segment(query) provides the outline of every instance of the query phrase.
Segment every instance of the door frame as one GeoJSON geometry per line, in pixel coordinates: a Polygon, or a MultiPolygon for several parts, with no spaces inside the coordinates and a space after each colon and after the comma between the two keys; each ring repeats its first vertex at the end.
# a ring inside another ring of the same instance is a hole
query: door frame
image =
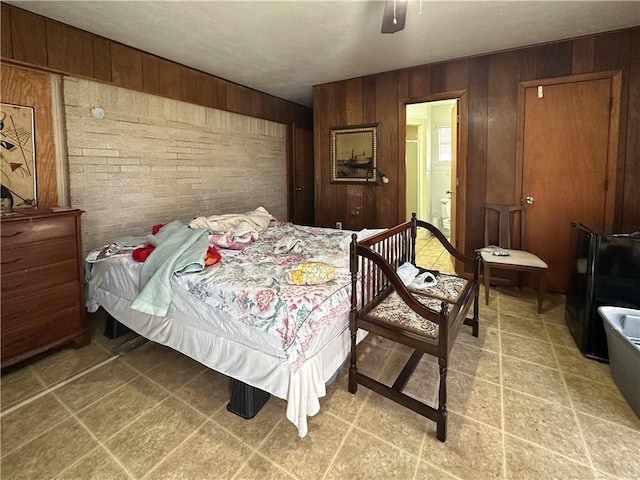
{"type": "Polygon", "coordinates": [[[607,186],[605,196],[605,202],[604,223],[605,229],[613,230],[615,223],[615,210],[617,186],[617,176],[619,132],[622,77],[622,72],[618,70],[543,79],[520,82],[518,88],[517,120],[516,125],[517,130],[514,192],[514,198],[519,199],[522,206],[523,201],[524,165],[525,101],[525,93],[528,88],[539,86],[555,85],[604,79],[611,78],[611,90],[609,132],[607,167],[607,186]]]}
{"type": "MultiPolygon", "coordinates": [[[[407,142],[406,137],[406,125],[410,125],[418,127],[418,138],[417,143],[418,145],[417,150],[418,159],[425,155],[424,149],[425,147],[420,140],[425,134],[426,124],[424,119],[405,119],[405,143],[407,142]]],[[[418,189],[420,192],[424,185],[424,165],[418,161],[418,169],[419,173],[418,182],[418,189]]],[[[418,207],[416,211],[420,219],[425,209],[420,199],[418,201],[418,207]]],[[[406,205],[405,207],[405,216],[402,221],[408,220],[407,216],[406,205]]],[[[405,178],[405,202],[406,200],[406,176],[405,178]]],[[[406,144],[405,146],[405,156],[406,154],[406,144]]],[[[405,164],[405,172],[406,170],[406,163],[405,164]]],[[[406,162],[406,156],[404,161],[406,162]]]]}
{"type": "MultiPolygon", "coordinates": [[[[399,223],[404,222],[406,217],[406,164],[404,160],[406,154],[405,142],[406,136],[406,104],[425,103],[443,100],[457,100],[459,117],[457,137],[457,179],[455,207],[452,211],[455,223],[456,238],[454,240],[454,247],[464,253],[466,248],[466,217],[468,138],[467,101],[467,90],[456,90],[442,93],[400,99],[399,117],[398,121],[399,125],[398,134],[402,141],[398,141],[398,158],[403,160],[398,162],[399,168],[399,197],[397,217],[399,223]]],[[[458,274],[464,273],[465,264],[456,258],[454,268],[458,274]]]]}

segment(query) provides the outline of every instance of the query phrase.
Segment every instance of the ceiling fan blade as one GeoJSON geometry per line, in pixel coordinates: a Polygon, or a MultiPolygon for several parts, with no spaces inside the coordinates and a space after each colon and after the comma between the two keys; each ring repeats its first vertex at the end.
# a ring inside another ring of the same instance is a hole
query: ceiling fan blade
{"type": "Polygon", "coordinates": [[[408,0],[385,0],[382,23],[381,33],[387,33],[391,34],[404,29],[405,23],[408,0]],[[395,17],[394,15],[394,5],[395,7],[395,17]],[[394,17],[396,21],[394,24],[394,17]]]}

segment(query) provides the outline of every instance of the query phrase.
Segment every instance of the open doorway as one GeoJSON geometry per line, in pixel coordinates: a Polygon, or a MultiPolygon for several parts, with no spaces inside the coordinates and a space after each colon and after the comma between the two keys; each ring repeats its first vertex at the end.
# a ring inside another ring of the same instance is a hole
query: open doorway
{"type": "Polygon", "coordinates": [[[457,99],[448,99],[406,105],[406,209],[408,220],[412,212],[416,212],[419,218],[427,221],[438,227],[455,246],[455,195],[453,195],[456,179],[455,173],[457,148],[457,99]]]}

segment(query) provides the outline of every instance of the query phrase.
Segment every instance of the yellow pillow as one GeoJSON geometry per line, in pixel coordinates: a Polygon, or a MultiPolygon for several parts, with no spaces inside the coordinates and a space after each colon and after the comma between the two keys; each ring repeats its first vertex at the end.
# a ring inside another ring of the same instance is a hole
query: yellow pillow
{"type": "Polygon", "coordinates": [[[335,278],[335,266],[321,262],[305,262],[289,267],[285,272],[285,281],[290,284],[297,285],[312,285],[325,283],[335,278]]]}

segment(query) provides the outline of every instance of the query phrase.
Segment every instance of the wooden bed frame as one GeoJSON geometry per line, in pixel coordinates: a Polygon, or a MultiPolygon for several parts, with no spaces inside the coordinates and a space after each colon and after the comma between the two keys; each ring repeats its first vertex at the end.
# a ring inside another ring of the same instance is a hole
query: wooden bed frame
{"type": "Polygon", "coordinates": [[[449,356],[459,329],[462,324],[471,326],[473,336],[478,337],[478,304],[480,256],[469,257],[456,250],[442,233],[433,225],[417,219],[414,213],[411,220],[360,242],[353,235],[351,244],[350,259],[352,282],[352,304],[350,316],[351,344],[351,363],[349,373],[349,391],[355,395],[358,383],[436,422],[438,440],[444,442],[446,438],[447,408],[446,380],[449,356]],[[457,285],[453,292],[438,292],[436,288],[416,290],[405,286],[396,272],[397,268],[407,261],[415,266],[416,251],[415,246],[418,228],[425,228],[438,240],[451,255],[469,265],[473,265],[473,278],[469,279],[435,272],[439,285],[457,285]],[[415,350],[391,387],[358,372],[356,335],[359,328],[410,347],[415,350]],[[425,353],[437,357],[439,366],[439,393],[438,404],[435,408],[402,392],[425,353]],[[472,317],[467,317],[468,311],[472,309],[472,317]]]}

